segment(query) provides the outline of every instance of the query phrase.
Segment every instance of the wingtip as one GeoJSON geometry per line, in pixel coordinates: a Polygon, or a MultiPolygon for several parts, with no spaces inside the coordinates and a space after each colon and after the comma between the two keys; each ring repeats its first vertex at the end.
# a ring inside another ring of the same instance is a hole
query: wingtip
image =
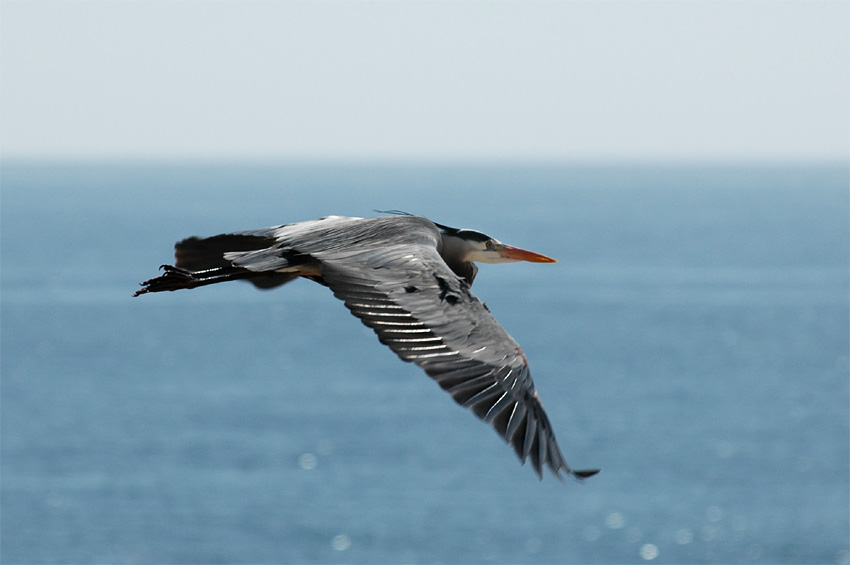
{"type": "Polygon", "coordinates": [[[599,473],[601,471],[598,469],[588,469],[584,470],[577,470],[571,471],[571,474],[578,479],[581,480],[591,477],[599,473]]]}

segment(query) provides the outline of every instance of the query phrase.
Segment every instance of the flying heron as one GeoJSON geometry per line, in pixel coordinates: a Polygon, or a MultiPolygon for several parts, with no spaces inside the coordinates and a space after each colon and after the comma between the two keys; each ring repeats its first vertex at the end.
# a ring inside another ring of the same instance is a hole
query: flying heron
{"type": "Polygon", "coordinates": [[[540,479],[545,465],[561,480],[561,471],[580,480],[596,474],[599,470],[574,470],[566,463],[531,378],[527,359],[520,347],[470,291],[478,269],[474,262],[501,263],[520,261],[550,263],[556,260],[540,254],[506,245],[480,231],[452,228],[415,215],[401,214],[372,218],[329,216],[316,220],[204,238],[192,237],[175,244],[176,266],[162,265],[163,274],[144,282],[135,295],[191,288],[233,280],[248,280],[260,288],[273,288],[301,276],[328,286],[337,298],[403,360],[417,364],[461,405],[492,426],[514,449],[523,464],[529,459],[540,479]]]}

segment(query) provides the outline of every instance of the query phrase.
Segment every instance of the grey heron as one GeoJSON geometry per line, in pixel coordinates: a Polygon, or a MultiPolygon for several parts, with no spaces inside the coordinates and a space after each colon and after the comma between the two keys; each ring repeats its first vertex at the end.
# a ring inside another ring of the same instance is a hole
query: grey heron
{"type": "Polygon", "coordinates": [[[561,471],[580,480],[596,474],[598,470],[573,470],[566,463],[531,378],[528,362],[521,348],[470,290],[478,270],[474,262],[497,263],[524,261],[545,263],[556,261],[541,254],[506,245],[476,230],[452,228],[414,215],[400,214],[371,218],[328,216],[320,219],[204,238],[192,237],[175,244],[176,265],[162,265],[163,274],[144,282],[135,294],[186,289],[243,278],[262,288],[275,287],[301,276],[328,286],[337,298],[403,360],[417,364],[461,405],[492,426],[513,448],[523,464],[529,459],[541,480],[545,465],[561,480],[561,471]]]}

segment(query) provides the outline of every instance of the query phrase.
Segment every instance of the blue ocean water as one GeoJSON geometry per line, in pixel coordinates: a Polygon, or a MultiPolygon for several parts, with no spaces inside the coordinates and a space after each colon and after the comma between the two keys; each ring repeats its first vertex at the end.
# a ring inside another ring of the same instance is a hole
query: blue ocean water
{"type": "Polygon", "coordinates": [[[847,167],[631,167],[143,163],[3,163],[0,176],[2,236],[0,409],[0,559],[5,563],[850,563],[848,403],[850,178],[847,167]],[[401,363],[324,288],[303,280],[266,293],[241,282],[131,299],[137,285],[170,260],[174,241],[190,235],[211,235],[336,214],[367,216],[375,209],[403,209],[451,225],[480,229],[506,242],[559,258],[559,264],[482,265],[474,290],[526,351],[536,384],[568,461],[575,468],[600,467],[603,472],[584,483],[537,478],[488,427],[457,405],[415,366],[401,363]]]}

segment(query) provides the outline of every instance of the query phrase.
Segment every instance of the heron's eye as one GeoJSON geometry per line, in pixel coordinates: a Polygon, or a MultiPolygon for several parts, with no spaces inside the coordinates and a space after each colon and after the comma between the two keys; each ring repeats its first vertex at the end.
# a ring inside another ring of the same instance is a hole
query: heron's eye
{"type": "Polygon", "coordinates": [[[486,248],[487,250],[491,250],[493,249],[495,245],[493,241],[491,240],[487,240],[485,243],[486,248]]]}

